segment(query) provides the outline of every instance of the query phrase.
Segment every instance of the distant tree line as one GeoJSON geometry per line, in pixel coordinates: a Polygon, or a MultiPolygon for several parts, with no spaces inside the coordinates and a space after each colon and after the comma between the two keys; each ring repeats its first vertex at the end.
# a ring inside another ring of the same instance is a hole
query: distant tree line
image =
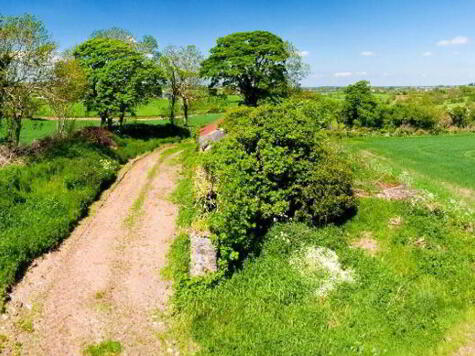
{"type": "Polygon", "coordinates": [[[334,110],[339,112],[338,121],[350,128],[358,127],[375,128],[395,128],[404,127],[427,130],[444,127],[453,126],[464,128],[475,124],[475,89],[464,87],[448,89],[436,89],[425,92],[419,92],[414,90],[388,96],[384,101],[374,94],[369,82],[361,81],[344,88],[344,99],[342,103],[336,103],[334,110]]]}

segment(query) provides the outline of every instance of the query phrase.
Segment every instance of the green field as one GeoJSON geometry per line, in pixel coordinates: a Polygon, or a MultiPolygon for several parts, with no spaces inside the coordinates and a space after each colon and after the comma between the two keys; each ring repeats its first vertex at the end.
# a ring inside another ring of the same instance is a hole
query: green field
{"type": "Polygon", "coordinates": [[[425,189],[447,200],[454,198],[475,207],[475,134],[459,134],[457,135],[394,137],[363,138],[347,140],[348,146],[367,155],[368,161],[378,161],[379,170],[386,170],[395,176],[406,177],[410,179],[409,183],[418,188],[425,189]]]}
{"type": "MultiPolygon", "coordinates": [[[[25,144],[29,144],[36,139],[40,139],[55,133],[57,129],[57,121],[42,119],[25,119],[23,122],[23,128],[21,132],[20,143],[25,144]]],[[[203,115],[198,115],[190,117],[189,125],[193,128],[201,126],[216,120],[221,114],[207,114],[203,115]]],[[[69,122],[74,130],[83,128],[89,126],[99,126],[100,122],[99,120],[70,120],[69,122]]],[[[127,121],[128,123],[143,122],[152,125],[164,125],[169,123],[169,120],[154,120],[140,121],[130,117],[127,121]]],[[[5,136],[5,126],[0,126],[0,138],[5,136]]],[[[182,119],[177,119],[178,123],[180,123],[182,119]]]]}
{"type": "MultiPolygon", "coordinates": [[[[241,97],[238,95],[230,95],[225,98],[215,97],[209,97],[204,100],[200,100],[194,103],[191,108],[192,113],[223,112],[225,107],[236,106],[241,101],[241,97]]],[[[168,99],[164,98],[156,98],[150,100],[148,103],[141,105],[136,109],[136,117],[166,117],[168,114],[168,99]]],[[[96,111],[87,111],[83,103],[77,103],[73,105],[71,116],[76,118],[99,117],[96,111]]],[[[39,107],[34,116],[39,117],[54,117],[56,116],[48,104],[42,104],[39,107]]],[[[176,115],[182,115],[182,109],[181,105],[177,104],[176,109],[176,115]]]]}

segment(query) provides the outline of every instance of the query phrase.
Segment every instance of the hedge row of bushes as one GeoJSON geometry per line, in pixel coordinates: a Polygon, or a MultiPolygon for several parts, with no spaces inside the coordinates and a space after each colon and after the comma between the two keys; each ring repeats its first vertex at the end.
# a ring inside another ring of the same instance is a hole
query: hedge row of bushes
{"type": "Polygon", "coordinates": [[[395,96],[382,100],[374,94],[368,82],[362,81],[349,86],[343,92],[343,101],[309,92],[301,93],[296,100],[308,100],[316,102],[322,107],[333,113],[332,127],[336,126],[340,128],[352,129],[365,128],[382,129],[393,131],[399,128],[410,128],[430,131],[445,130],[451,127],[462,128],[475,127],[475,102],[470,100],[448,106],[435,104],[430,100],[432,93],[415,93],[401,97],[395,96]]]}
{"type": "Polygon", "coordinates": [[[203,166],[212,185],[212,192],[207,195],[208,202],[201,205],[210,208],[208,222],[219,250],[222,267],[233,266],[249,253],[258,252],[263,234],[274,222],[294,220],[316,225],[338,221],[356,208],[356,202],[352,190],[352,175],[347,165],[340,157],[336,148],[331,145],[321,129],[328,119],[316,109],[315,103],[289,102],[275,106],[262,106],[258,108],[242,108],[230,112],[224,122],[224,127],[228,134],[226,138],[216,144],[208,154],[204,155],[203,166]]]}

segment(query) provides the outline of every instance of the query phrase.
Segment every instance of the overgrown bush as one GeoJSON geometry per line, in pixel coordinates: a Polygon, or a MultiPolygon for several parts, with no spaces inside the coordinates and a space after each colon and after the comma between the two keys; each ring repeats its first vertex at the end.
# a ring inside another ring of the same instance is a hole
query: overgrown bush
{"type": "Polygon", "coordinates": [[[458,105],[451,108],[448,112],[450,117],[452,121],[452,124],[458,127],[464,128],[468,126],[471,120],[471,113],[468,107],[464,105],[458,105]]]}
{"type": "Polygon", "coordinates": [[[416,103],[409,102],[405,103],[399,103],[386,106],[380,111],[386,126],[393,127],[410,126],[414,128],[427,129],[434,129],[439,120],[440,113],[435,107],[427,105],[423,105],[416,103]]]}
{"type": "Polygon", "coordinates": [[[324,119],[320,120],[317,114],[307,115],[308,106],[293,102],[277,106],[264,106],[257,109],[246,108],[235,110],[228,115],[223,126],[229,135],[217,144],[205,158],[204,167],[213,185],[216,209],[210,214],[209,223],[220,250],[221,263],[225,267],[229,261],[237,261],[248,253],[258,251],[261,234],[275,221],[297,220],[317,225],[340,220],[357,205],[353,196],[351,174],[345,163],[338,156],[336,149],[329,144],[319,127],[323,125],[324,119]]]}

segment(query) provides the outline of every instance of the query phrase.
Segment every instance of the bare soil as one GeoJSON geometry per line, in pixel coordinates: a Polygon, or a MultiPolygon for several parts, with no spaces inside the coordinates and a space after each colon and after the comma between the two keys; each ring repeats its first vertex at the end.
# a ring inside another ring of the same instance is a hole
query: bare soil
{"type": "Polygon", "coordinates": [[[125,355],[155,355],[164,353],[157,334],[164,330],[164,325],[153,318],[157,311],[164,310],[171,291],[171,283],[161,278],[160,271],[165,264],[168,248],[174,236],[177,208],[166,198],[175,188],[179,167],[172,164],[174,155],[161,159],[163,149],[149,154],[126,167],[118,181],[95,206],[96,211],[82,221],[72,234],[59,249],[48,254],[35,262],[11,293],[11,299],[0,323],[0,333],[8,338],[3,354],[48,355],[81,355],[86,346],[106,340],[120,341],[125,355]],[[138,214],[133,203],[144,201],[138,214]],[[137,214],[133,226],[128,221],[131,213],[137,214]],[[155,167],[156,174],[150,174],[155,167]]]}
{"type": "Polygon", "coordinates": [[[351,243],[351,246],[355,248],[360,248],[366,251],[369,255],[374,256],[380,251],[380,247],[377,241],[371,237],[373,236],[371,232],[365,232],[361,238],[351,243]]]}

